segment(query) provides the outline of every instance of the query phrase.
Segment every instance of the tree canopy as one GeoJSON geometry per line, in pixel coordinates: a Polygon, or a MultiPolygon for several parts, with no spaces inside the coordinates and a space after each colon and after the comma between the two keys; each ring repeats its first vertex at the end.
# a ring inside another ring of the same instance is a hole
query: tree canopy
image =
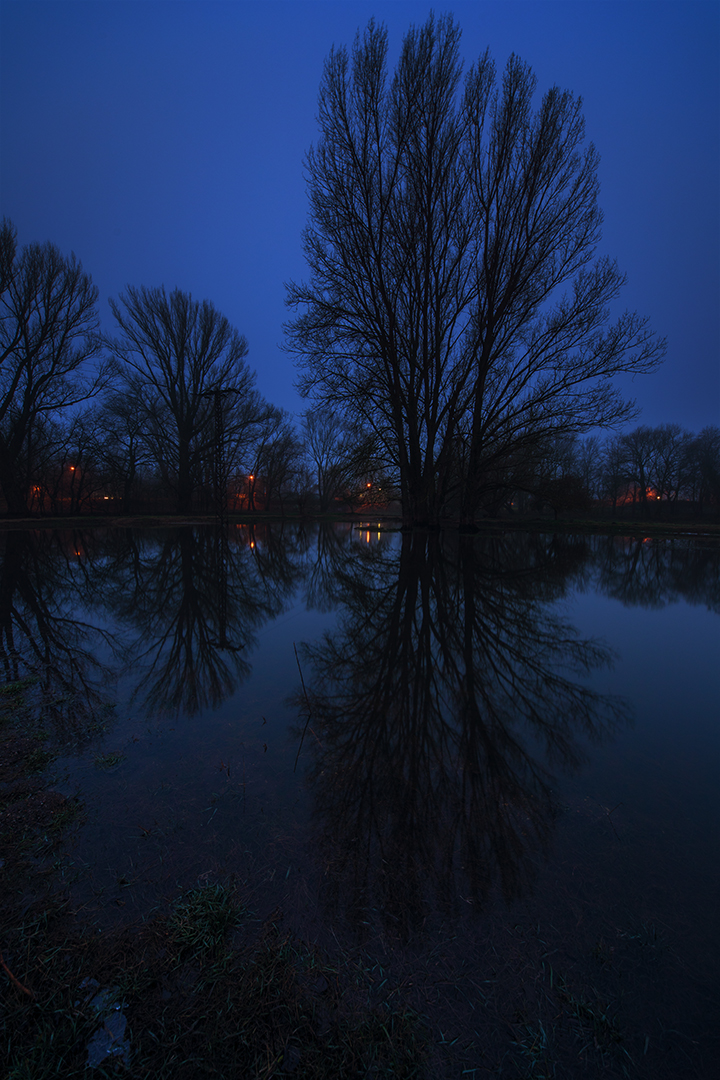
{"type": "Polygon", "coordinates": [[[60,410],[92,397],[103,385],[104,375],[101,367],[89,373],[84,363],[97,355],[99,347],[97,305],[97,290],[75,256],[65,257],[54,244],[30,244],[17,251],[15,228],[7,219],[0,226],[0,486],[11,514],[27,513],[36,438],[42,438],[43,423],[60,410]]]}
{"type": "Polygon", "coordinates": [[[108,341],[127,389],[131,390],[143,417],[145,432],[165,483],[175,494],[179,513],[190,510],[194,490],[200,485],[204,469],[213,458],[212,393],[219,390],[233,399],[224,405],[230,415],[225,425],[225,437],[230,441],[248,438],[251,426],[261,421],[269,408],[254,387],[255,375],[246,364],[247,341],[209,301],[199,302],[178,289],[168,295],[164,288],[128,288],[118,302],[109,301],[121,335],[108,341]]]}
{"type": "Polygon", "coordinates": [[[636,313],[625,313],[611,323],[609,312],[625,280],[613,260],[596,254],[602,217],[598,204],[598,153],[586,140],[580,98],[552,86],[534,108],[536,78],[517,56],[510,57],[499,85],[487,51],[462,79],[458,27],[451,16],[432,17],[406,34],[394,76],[387,72],[388,33],[372,20],[351,51],[333,48],[326,62],[319,95],[320,138],[306,158],[310,211],[304,242],[310,280],[289,286],[288,303],[300,311],[287,327],[289,346],[299,360],[301,391],[375,432],[399,484],[405,523],[435,523],[452,507],[466,524],[515,485],[556,439],[622,423],[636,413],[612,381],[617,374],[651,372],[661,360],[665,347],[636,313]]]}

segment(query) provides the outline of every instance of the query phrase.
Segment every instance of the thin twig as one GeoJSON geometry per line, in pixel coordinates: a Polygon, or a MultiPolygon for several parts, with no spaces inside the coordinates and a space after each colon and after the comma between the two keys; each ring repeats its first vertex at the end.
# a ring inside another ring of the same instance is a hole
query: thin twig
{"type": "Polygon", "coordinates": [[[36,994],[24,986],[15,976],[10,970],[6,964],[0,951],[0,963],[12,981],[19,989],[30,997],[34,999],[36,998],[36,994]]]}
{"type": "Polygon", "coordinates": [[[297,765],[307,729],[311,718],[311,711],[310,704],[305,685],[297,650],[295,643],[293,645],[297,664],[300,675],[303,692],[308,712],[306,723],[302,735],[296,757],[294,768],[295,773],[297,765]]]}
{"type": "Polygon", "coordinates": [[[623,805],[623,803],[619,802],[610,810],[606,812],[608,819],[615,834],[617,839],[620,840],[619,834],[618,834],[612,821],[610,815],[619,807],[623,805]]]}

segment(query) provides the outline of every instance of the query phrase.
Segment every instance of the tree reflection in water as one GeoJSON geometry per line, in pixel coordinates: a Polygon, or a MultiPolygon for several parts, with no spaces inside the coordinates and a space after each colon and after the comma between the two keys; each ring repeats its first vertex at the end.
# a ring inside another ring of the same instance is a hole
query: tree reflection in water
{"type": "Polygon", "coordinates": [[[98,657],[98,644],[104,642],[112,655],[118,652],[117,638],[88,617],[89,569],[88,548],[95,538],[90,534],[67,531],[13,531],[0,533],[0,660],[4,681],[9,684],[32,676],[40,718],[52,723],[55,735],[63,742],[81,738],[105,699],[112,672],[98,657]]]}
{"type": "Polygon", "coordinates": [[[626,716],[621,702],[593,691],[581,677],[612,658],[602,643],[579,639],[574,630],[548,603],[562,595],[570,575],[581,568],[588,554],[584,544],[522,536],[476,539],[414,532],[393,544],[325,546],[326,572],[333,576],[325,591],[343,601],[338,630],[303,651],[315,750],[309,778],[315,796],[318,837],[326,869],[326,899],[360,923],[377,907],[406,934],[433,907],[448,911],[460,898],[480,906],[496,883],[508,899],[520,894],[530,878],[536,854],[547,846],[554,814],[552,769],[574,770],[583,758],[582,741],[607,737],[626,716]]]}
{"type": "Polygon", "coordinates": [[[299,572],[292,543],[268,530],[233,530],[227,544],[219,545],[213,529],[188,526],[153,535],[128,533],[125,544],[107,570],[106,599],[115,616],[132,633],[128,666],[135,674],[134,698],[141,700],[148,714],[196,715],[207,707],[214,707],[231,695],[252,671],[246,655],[261,626],[282,611],[296,584],[299,572]]]}
{"type": "Polygon", "coordinates": [[[628,606],[659,608],[682,599],[689,604],[706,606],[710,610],[720,614],[720,563],[717,557],[717,546],[712,541],[698,542],[684,538],[653,540],[649,538],[598,536],[593,539],[595,577],[598,590],[628,606]]]}
{"type": "Polygon", "coordinates": [[[98,649],[99,640],[109,646],[112,659],[122,663],[134,686],[133,695],[150,714],[194,715],[227,699],[251,671],[247,655],[261,627],[284,609],[301,576],[301,545],[297,537],[267,528],[231,529],[228,542],[218,545],[215,529],[188,527],[158,531],[116,530],[9,532],[0,534],[2,561],[0,568],[0,661],[6,683],[33,674],[47,710],[72,712],[78,720],[81,699],[86,710],[99,700],[110,676],[98,649]],[[101,626],[110,616],[112,632],[101,626]]]}
{"type": "Polygon", "coordinates": [[[578,767],[586,740],[604,738],[626,717],[621,703],[594,692],[582,677],[611,658],[600,643],[580,639],[553,604],[570,588],[596,587],[625,603],[664,604],[680,597],[718,607],[717,553],[690,542],[651,543],[602,537],[580,540],[515,533],[474,539],[418,532],[371,545],[353,543],[348,526],[318,531],[316,549],[307,556],[313,534],[270,528],[231,527],[227,545],[220,545],[212,528],[190,527],[155,531],[9,532],[0,535],[0,661],[6,683],[33,674],[44,714],[71,737],[89,725],[110,687],[110,666],[122,655],[134,697],[150,714],[198,715],[229,697],[250,673],[250,653],[262,627],[283,611],[302,583],[308,607],[339,611],[337,630],[301,652],[311,711],[303,753],[315,755],[309,773],[316,806],[316,838],[327,868],[325,898],[361,921],[369,908],[381,907],[407,931],[432,907],[447,911],[461,898],[479,907],[495,887],[508,899],[521,893],[550,837],[554,814],[553,773],[578,767]]]}

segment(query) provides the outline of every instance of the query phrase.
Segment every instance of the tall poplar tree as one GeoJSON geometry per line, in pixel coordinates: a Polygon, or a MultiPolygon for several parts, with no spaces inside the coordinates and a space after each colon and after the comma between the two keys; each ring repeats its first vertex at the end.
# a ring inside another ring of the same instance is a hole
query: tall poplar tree
{"type": "Polygon", "coordinates": [[[310,213],[303,244],[310,271],[308,282],[290,285],[288,301],[299,313],[287,326],[289,345],[299,361],[301,391],[375,431],[399,480],[405,524],[437,523],[450,506],[468,523],[517,483],[557,438],[619,423],[635,413],[613,383],[614,375],[653,371],[665,350],[641,318],[627,313],[611,324],[608,313],[625,280],[613,260],[596,256],[602,216],[597,203],[598,154],[586,141],[580,99],[553,86],[534,108],[536,79],[528,66],[512,55],[498,86],[494,65],[487,51],[463,78],[459,52],[460,30],[451,17],[431,18],[406,34],[394,76],[387,75],[387,32],[372,20],[351,51],[333,48],[326,63],[319,94],[320,138],[306,158],[310,213]]]}

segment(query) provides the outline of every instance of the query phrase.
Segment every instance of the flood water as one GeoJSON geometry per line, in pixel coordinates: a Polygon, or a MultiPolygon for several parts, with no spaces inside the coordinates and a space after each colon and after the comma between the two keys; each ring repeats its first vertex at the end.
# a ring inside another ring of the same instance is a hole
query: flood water
{"type": "Polygon", "coordinates": [[[474,537],[383,531],[375,522],[327,527],[233,527],[224,538],[210,527],[4,533],[0,610],[6,679],[36,673],[49,726],[61,750],[59,787],[84,806],[62,870],[78,918],[104,928],[162,911],[182,889],[232,880],[246,891],[249,907],[263,919],[271,915],[306,940],[362,958],[394,992],[433,1024],[438,1044],[455,1047],[448,1075],[496,1075],[507,1045],[512,1075],[542,1076],[550,1031],[573,1030],[580,1076],[716,1076],[720,958],[720,679],[720,546],[702,538],[649,539],[510,533],[474,537]]]}

